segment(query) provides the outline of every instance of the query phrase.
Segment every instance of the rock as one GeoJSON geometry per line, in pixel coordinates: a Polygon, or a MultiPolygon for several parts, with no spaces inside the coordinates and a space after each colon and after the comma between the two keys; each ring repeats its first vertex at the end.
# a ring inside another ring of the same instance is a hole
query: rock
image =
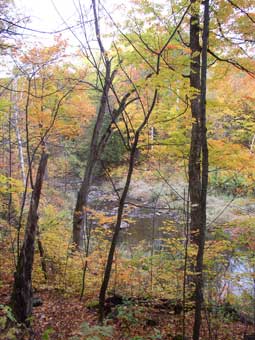
{"type": "Polygon", "coordinates": [[[120,227],[121,229],[125,229],[129,227],[129,223],[128,223],[124,221],[122,221],[120,227]]]}
{"type": "Polygon", "coordinates": [[[38,307],[42,305],[43,305],[43,304],[42,300],[38,297],[33,297],[33,307],[38,307]]]}
{"type": "Polygon", "coordinates": [[[119,305],[123,304],[123,297],[120,295],[116,294],[112,296],[107,298],[105,301],[106,304],[111,304],[113,306],[119,305]]]}
{"type": "Polygon", "coordinates": [[[105,304],[104,308],[105,314],[112,318],[118,317],[117,316],[118,312],[114,309],[119,305],[122,305],[123,303],[123,298],[121,295],[115,294],[114,295],[109,297],[105,300],[105,304]]]}
{"type": "Polygon", "coordinates": [[[158,325],[158,322],[155,320],[151,319],[147,319],[146,321],[146,325],[149,326],[154,327],[158,325]]]}
{"type": "Polygon", "coordinates": [[[155,308],[160,309],[166,309],[174,312],[175,315],[179,315],[182,313],[183,309],[182,303],[180,301],[173,299],[160,299],[154,306],[155,308]]]}
{"type": "Polygon", "coordinates": [[[250,334],[252,335],[246,335],[244,336],[244,340],[255,340],[255,334],[250,334]]]}
{"type": "Polygon", "coordinates": [[[173,337],[173,340],[187,340],[189,339],[185,336],[184,338],[182,335],[177,335],[173,337]]]}
{"type": "Polygon", "coordinates": [[[110,226],[107,224],[103,224],[102,228],[103,227],[105,229],[110,229],[110,226]]]}
{"type": "Polygon", "coordinates": [[[174,306],[174,311],[175,315],[180,315],[182,313],[183,309],[183,308],[182,304],[177,302],[174,306]]]}

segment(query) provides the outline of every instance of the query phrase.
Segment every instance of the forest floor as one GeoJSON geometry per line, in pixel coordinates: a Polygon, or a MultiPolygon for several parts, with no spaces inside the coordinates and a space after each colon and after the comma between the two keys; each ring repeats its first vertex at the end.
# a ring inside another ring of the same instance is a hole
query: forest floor
{"type": "MultiPolygon", "coordinates": [[[[91,336],[99,336],[96,339],[133,340],[162,340],[181,339],[175,338],[178,334],[182,334],[182,314],[176,315],[173,310],[169,310],[166,308],[159,308],[155,305],[155,301],[148,305],[144,306],[137,305],[120,307],[119,314],[111,318],[107,319],[107,324],[112,331],[112,337],[103,336],[104,332],[97,328],[97,312],[95,308],[88,308],[88,301],[80,301],[77,296],[67,297],[58,291],[50,289],[36,291],[36,294],[43,302],[41,306],[34,308],[32,322],[33,334],[33,338],[25,337],[21,340],[71,340],[73,337],[78,340],[88,339],[95,339],[91,336]],[[90,332],[87,332],[87,336],[82,335],[81,330],[81,325],[85,322],[90,325],[90,332]]],[[[213,319],[209,320],[204,320],[201,331],[201,340],[242,340],[245,333],[252,333],[252,329],[241,322],[232,322],[228,320],[213,319]],[[207,330],[211,327],[211,337],[207,330]]],[[[6,276],[2,273],[1,277],[0,296],[1,305],[7,305],[10,298],[12,279],[10,276],[6,276]]],[[[187,313],[186,322],[186,332],[187,340],[192,338],[192,318],[191,314],[187,313]]],[[[18,337],[10,338],[4,335],[0,335],[0,339],[6,340],[19,339],[18,337]]],[[[0,320],[4,313],[0,309],[0,320]]]]}

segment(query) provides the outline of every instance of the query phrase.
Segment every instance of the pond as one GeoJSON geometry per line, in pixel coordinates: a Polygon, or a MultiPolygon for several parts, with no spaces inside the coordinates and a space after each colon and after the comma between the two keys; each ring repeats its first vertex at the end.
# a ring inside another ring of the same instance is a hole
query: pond
{"type": "MultiPolygon", "coordinates": [[[[151,249],[152,242],[153,240],[154,250],[159,251],[163,248],[165,235],[164,230],[165,224],[178,226],[180,236],[183,235],[183,225],[177,223],[178,218],[177,215],[173,215],[150,210],[150,211],[141,209],[140,211],[136,212],[128,227],[122,229],[119,238],[119,243],[128,247],[131,249],[134,246],[141,244],[143,245],[145,252],[151,249]]],[[[244,256],[240,258],[229,256],[228,280],[227,284],[228,288],[228,293],[235,295],[238,299],[245,294],[251,298],[249,310],[252,306],[252,301],[255,294],[255,282],[253,281],[254,273],[254,268],[252,268],[249,260],[244,256]]],[[[222,282],[222,288],[226,282],[225,278],[222,282]]],[[[180,215],[179,220],[182,218],[180,215]]]]}
{"type": "Polygon", "coordinates": [[[150,245],[154,239],[154,245],[161,243],[162,238],[164,237],[163,232],[163,228],[165,224],[169,220],[169,216],[165,214],[159,214],[141,211],[141,216],[131,217],[131,222],[126,228],[122,228],[119,238],[119,243],[125,243],[132,246],[135,246],[142,242],[146,245],[150,245]]]}
{"type": "MultiPolygon", "coordinates": [[[[171,237],[170,233],[166,236],[164,232],[164,227],[167,225],[174,225],[178,227],[177,232],[181,238],[183,235],[184,224],[183,222],[184,218],[182,214],[181,210],[170,211],[165,208],[142,207],[141,202],[135,202],[135,201],[126,207],[126,213],[123,218],[122,226],[119,237],[119,245],[129,252],[132,253],[132,248],[140,245],[144,248],[144,253],[150,254],[151,246],[153,243],[153,249],[160,252],[164,247],[164,239],[171,237]]],[[[228,291],[238,297],[242,296],[246,292],[251,298],[254,294],[253,271],[248,261],[245,258],[239,259],[230,256],[228,260],[229,262],[227,281],[228,291]]],[[[97,198],[95,208],[101,210],[109,216],[116,216],[117,212],[116,200],[108,200],[110,199],[101,200],[97,198]]],[[[226,277],[222,272],[222,287],[226,282],[226,277]]]]}

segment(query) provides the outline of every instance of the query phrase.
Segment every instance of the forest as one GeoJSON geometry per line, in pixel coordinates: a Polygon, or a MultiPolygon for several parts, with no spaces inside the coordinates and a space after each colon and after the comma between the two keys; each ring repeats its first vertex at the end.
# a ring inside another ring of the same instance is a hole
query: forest
{"type": "Polygon", "coordinates": [[[0,58],[1,62],[0,97],[0,340],[16,340],[251,340],[255,339],[255,56],[255,4],[253,0],[132,0],[125,1],[71,0],[74,15],[66,19],[57,8],[55,14],[62,22],[61,29],[46,30],[34,25],[32,18],[20,11],[13,0],[0,0],[0,58]]]}

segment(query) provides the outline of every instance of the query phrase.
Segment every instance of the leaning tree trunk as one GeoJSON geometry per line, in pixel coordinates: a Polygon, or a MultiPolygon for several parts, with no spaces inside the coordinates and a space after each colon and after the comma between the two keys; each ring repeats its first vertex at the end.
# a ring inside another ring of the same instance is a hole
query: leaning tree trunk
{"type": "Polygon", "coordinates": [[[129,162],[128,167],[128,171],[124,188],[121,195],[118,208],[116,224],[115,225],[110,247],[105,268],[104,275],[100,290],[99,297],[99,322],[102,323],[104,318],[104,310],[105,300],[111,273],[113,260],[116,247],[121,226],[122,218],[126,199],[130,185],[134,168],[137,152],[137,148],[141,132],[147,123],[154,108],[158,97],[158,91],[159,90],[155,89],[152,101],[149,109],[142,122],[136,131],[134,135],[134,140],[130,152],[129,162]]]}
{"type": "MultiPolygon", "coordinates": [[[[115,71],[111,73],[111,62],[107,55],[102,42],[98,17],[96,1],[92,0],[91,4],[93,11],[96,37],[105,69],[105,73],[104,77],[99,76],[102,85],[103,89],[96,121],[91,141],[86,169],[82,183],[77,197],[76,204],[73,216],[73,242],[76,248],[80,250],[83,246],[84,232],[84,226],[85,210],[87,205],[89,190],[90,185],[93,179],[94,173],[93,175],[94,170],[98,157],[98,144],[104,117],[105,115],[108,104],[108,99],[110,88],[112,84],[113,79],[115,75],[115,71]]],[[[96,71],[98,75],[101,73],[97,65],[95,65],[96,71]]]]}
{"type": "Polygon", "coordinates": [[[106,61],[106,66],[105,82],[102,95],[101,97],[99,109],[95,126],[94,128],[90,146],[88,159],[84,176],[79,192],[77,197],[76,204],[73,216],[73,243],[77,249],[81,249],[83,246],[83,234],[84,232],[83,227],[85,214],[84,209],[86,208],[87,204],[90,185],[93,179],[93,174],[98,157],[98,147],[99,137],[101,130],[107,106],[110,87],[114,75],[113,73],[111,77],[111,65],[109,61],[106,61]]]}
{"type": "Polygon", "coordinates": [[[102,323],[104,318],[104,309],[105,299],[111,272],[114,255],[117,244],[119,234],[121,226],[123,212],[126,199],[130,184],[133,172],[136,154],[139,137],[139,132],[135,136],[134,142],[131,151],[129,163],[129,167],[125,185],[119,203],[117,218],[112,239],[110,248],[105,269],[103,280],[100,291],[99,298],[99,322],[102,323]]]}
{"type": "Polygon", "coordinates": [[[117,98],[118,104],[118,108],[112,112],[110,112],[111,121],[106,131],[102,131],[102,127],[107,108],[110,110],[109,105],[109,93],[111,88],[113,88],[113,81],[117,70],[111,71],[111,59],[109,59],[102,42],[99,22],[99,18],[96,0],[91,0],[91,5],[93,10],[96,38],[105,70],[105,74],[102,78],[102,72],[97,64],[94,65],[96,72],[100,79],[102,87],[103,87],[96,121],[90,145],[88,159],[84,176],[80,189],[77,196],[76,204],[73,216],[73,242],[76,249],[81,249],[83,246],[84,232],[84,223],[86,214],[85,210],[88,203],[88,197],[90,186],[93,181],[95,168],[96,164],[103,152],[108,140],[112,133],[114,124],[127,105],[137,99],[133,99],[127,104],[127,100],[131,94],[136,91],[131,91],[124,95],[122,99],[117,98]]]}
{"type": "Polygon", "coordinates": [[[81,249],[83,246],[83,233],[85,217],[85,212],[88,202],[88,197],[90,186],[93,181],[95,167],[97,162],[100,158],[114,129],[116,122],[127,106],[138,98],[134,98],[127,102],[133,91],[126,93],[118,103],[118,108],[114,109],[111,114],[111,121],[102,135],[102,127],[103,121],[106,111],[106,105],[108,102],[109,91],[112,84],[115,73],[114,71],[110,77],[110,64],[106,76],[106,84],[101,98],[99,110],[91,141],[89,152],[89,155],[83,180],[77,198],[76,205],[73,217],[73,241],[76,249],[81,249]]]}
{"type": "Polygon", "coordinates": [[[37,229],[38,215],[37,213],[39,204],[43,180],[47,164],[48,156],[44,151],[41,156],[40,162],[38,167],[36,179],[32,193],[25,232],[24,241],[19,256],[15,274],[14,275],[14,282],[11,300],[11,307],[14,315],[17,321],[29,325],[32,312],[33,303],[32,282],[32,273],[34,257],[34,247],[37,229]]]}

